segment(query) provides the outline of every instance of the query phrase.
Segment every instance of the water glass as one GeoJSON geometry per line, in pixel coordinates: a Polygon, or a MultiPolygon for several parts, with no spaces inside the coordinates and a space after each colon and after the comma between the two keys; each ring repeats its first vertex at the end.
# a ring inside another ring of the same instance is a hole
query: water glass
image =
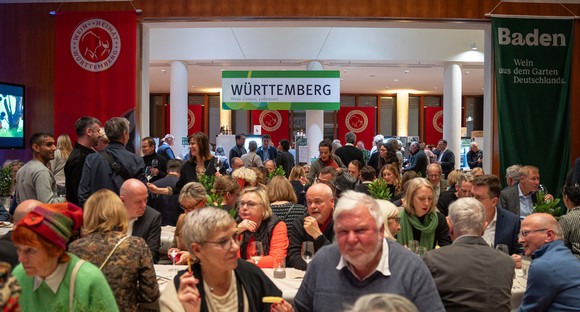
{"type": "Polygon", "coordinates": [[[285,257],[274,257],[273,272],[274,279],[275,278],[285,278],[286,276],[286,268],[285,257]]]}
{"type": "Polygon", "coordinates": [[[419,246],[418,248],[417,246],[417,255],[422,256],[427,253],[427,248],[423,246],[419,246]]]}
{"type": "Polygon", "coordinates": [[[417,253],[417,249],[419,246],[419,241],[415,240],[409,240],[407,244],[407,246],[411,252],[416,253],[417,253]]]}

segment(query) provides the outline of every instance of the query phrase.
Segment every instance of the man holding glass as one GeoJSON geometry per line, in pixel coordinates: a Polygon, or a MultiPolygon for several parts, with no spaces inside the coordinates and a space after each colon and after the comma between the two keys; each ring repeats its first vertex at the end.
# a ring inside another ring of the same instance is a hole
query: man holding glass
{"type": "Polygon", "coordinates": [[[145,162],[146,170],[150,170],[153,177],[148,182],[153,182],[163,178],[167,175],[167,161],[164,157],[160,156],[155,152],[155,148],[156,144],[152,137],[147,137],[142,139],[141,144],[141,150],[143,154],[142,160],[145,162]]]}
{"type": "Polygon", "coordinates": [[[322,183],[318,183],[309,188],[306,195],[306,199],[308,210],[308,214],[301,218],[296,218],[293,223],[289,238],[288,257],[287,255],[288,266],[302,270],[306,270],[307,266],[306,262],[302,259],[301,252],[302,244],[307,241],[313,242],[315,251],[326,245],[330,245],[334,240],[334,235],[332,213],[334,209],[334,199],[332,189],[327,185],[322,183]]]}
{"type": "Polygon", "coordinates": [[[447,220],[453,244],[433,250],[421,257],[431,272],[440,296],[447,311],[510,311],[510,300],[515,264],[514,260],[507,255],[491,248],[482,237],[486,224],[486,216],[484,207],[478,200],[471,198],[461,198],[450,205],[447,220]]]}

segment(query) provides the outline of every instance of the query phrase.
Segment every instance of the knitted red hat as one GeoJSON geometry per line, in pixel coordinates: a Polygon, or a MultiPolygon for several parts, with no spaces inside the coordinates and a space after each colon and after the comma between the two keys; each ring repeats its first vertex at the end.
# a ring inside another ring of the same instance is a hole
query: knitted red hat
{"type": "Polygon", "coordinates": [[[31,230],[58,246],[66,250],[66,245],[70,238],[72,232],[76,230],[81,226],[83,217],[83,212],[81,208],[71,203],[59,203],[57,204],[43,204],[38,206],[24,217],[18,224],[31,230]]]}

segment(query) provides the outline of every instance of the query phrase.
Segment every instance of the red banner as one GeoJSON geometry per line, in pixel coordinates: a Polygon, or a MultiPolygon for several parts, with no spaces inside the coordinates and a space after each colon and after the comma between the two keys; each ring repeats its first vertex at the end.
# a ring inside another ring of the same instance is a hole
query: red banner
{"type": "Polygon", "coordinates": [[[103,124],[112,117],[127,117],[131,122],[131,128],[134,129],[135,125],[136,34],[136,11],[123,11],[121,12],[58,12],[56,18],[55,59],[55,92],[54,125],[55,137],[65,132],[75,140],[74,123],[79,117],[90,116],[98,118],[103,124]]]}
{"type": "Polygon", "coordinates": [[[426,125],[426,138],[425,140],[426,144],[430,144],[435,145],[443,138],[443,107],[426,107],[426,115],[425,119],[426,125]]]}
{"type": "Polygon", "coordinates": [[[339,126],[338,127],[338,138],[344,146],[345,142],[345,134],[352,131],[356,136],[358,141],[362,140],[364,144],[365,148],[369,149],[373,146],[372,143],[375,132],[375,107],[341,107],[338,113],[339,126]]]}
{"type": "Polygon", "coordinates": [[[261,125],[261,135],[269,134],[271,136],[273,144],[277,147],[279,140],[284,139],[291,141],[289,137],[289,114],[287,110],[252,110],[252,132],[254,125],[261,125]]]}
{"type": "Polygon", "coordinates": [[[203,115],[202,106],[200,105],[188,105],[188,119],[187,117],[188,125],[188,136],[194,133],[201,132],[202,130],[202,121],[203,115]]]}

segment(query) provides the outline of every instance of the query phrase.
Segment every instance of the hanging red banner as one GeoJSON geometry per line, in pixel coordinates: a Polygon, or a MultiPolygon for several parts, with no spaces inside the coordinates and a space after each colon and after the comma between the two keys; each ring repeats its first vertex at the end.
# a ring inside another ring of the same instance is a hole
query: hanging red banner
{"type": "Polygon", "coordinates": [[[289,114],[287,110],[252,110],[252,131],[254,125],[261,125],[261,135],[269,134],[271,136],[273,144],[277,147],[279,140],[284,139],[290,140],[289,137],[289,114]]]}
{"type": "Polygon", "coordinates": [[[443,137],[443,107],[426,107],[426,116],[425,120],[426,124],[426,139],[425,137],[426,144],[436,145],[443,137]]]}
{"type": "Polygon", "coordinates": [[[188,125],[188,136],[194,133],[203,131],[202,130],[202,106],[200,105],[188,105],[188,119],[187,117],[188,125]]]}
{"type": "Polygon", "coordinates": [[[131,128],[134,129],[135,125],[136,27],[136,11],[118,11],[116,12],[60,12],[56,14],[55,51],[55,81],[54,126],[55,136],[67,132],[72,139],[77,139],[73,129],[75,122],[81,116],[90,116],[98,118],[103,124],[112,117],[127,117],[131,122],[131,128]]]}
{"type": "Polygon", "coordinates": [[[375,134],[375,107],[341,107],[338,113],[339,126],[338,127],[338,138],[344,146],[345,142],[345,134],[352,131],[356,136],[358,141],[362,140],[366,148],[372,147],[372,141],[375,134]]]}

